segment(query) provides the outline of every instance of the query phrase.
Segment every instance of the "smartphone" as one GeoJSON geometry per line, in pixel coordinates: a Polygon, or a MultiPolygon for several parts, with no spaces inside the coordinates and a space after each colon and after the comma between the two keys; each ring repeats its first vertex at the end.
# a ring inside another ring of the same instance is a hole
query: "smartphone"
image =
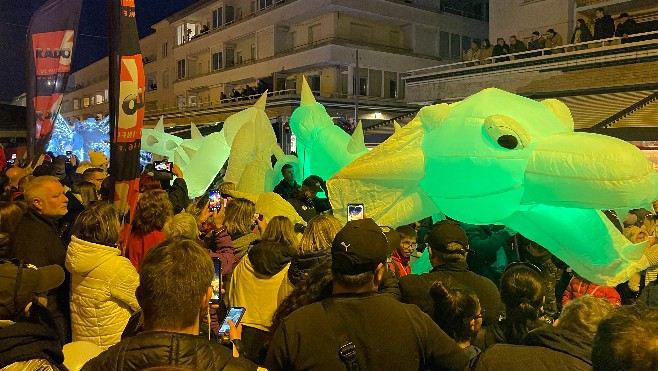
{"type": "Polygon", "coordinates": [[[210,211],[221,210],[221,208],[226,205],[225,204],[221,196],[221,194],[219,190],[213,190],[209,191],[209,204],[208,208],[210,211]]]}
{"type": "Polygon", "coordinates": [[[246,310],[244,307],[231,307],[229,310],[227,315],[218,331],[218,335],[220,336],[228,332],[229,332],[230,328],[228,322],[230,320],[237,326],[240,322],[246,310]]]}
{"type": "Polygon", "coordinates": [[[70,157],[72,155],[72,151],[66,151],[66,156],[70,157]]]}
{"type": "Polygon", "coordinates": [[[213,293],[210,300],[210,304],[218,304],[221,300],[221,290],[222,278],[221,263],[221,259],[213,257],[212,259],[214,267],[214,274],[212,282],[211,280],[211,285],[213,293]]]}
{"type": "Polygon", "coordinates": [[[362,204],[348,204],[347,219],[348,221],[365,219],[364,218],[364,205],[362,204]]]}
{"type": "Polygon", "coordinates": [[[153,163],[156,171],[162,171],[171,173],[172,171],[172,162],[164,161],[156,161],[153,163]]]}
{"type": "Polygon", "coordinates": [[[254,221],[257,220],[262,221],[263,219],[263,214],[257,213],[255,213],[254,216],[254,221]]]}

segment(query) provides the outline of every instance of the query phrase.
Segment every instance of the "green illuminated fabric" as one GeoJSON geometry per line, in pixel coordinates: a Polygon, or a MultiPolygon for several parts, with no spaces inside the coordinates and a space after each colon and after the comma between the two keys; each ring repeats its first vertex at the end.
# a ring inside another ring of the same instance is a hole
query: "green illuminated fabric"
{"type": "Polygon", "coordinates": [[[355,159],[368,152],[364,144],[364,140],[361,123],[357,126],[352,137],[334,123],[324,107],[316,101],[305,77],[303,81],[300,106],[293,113],[290,119],[290,127],[297,140],[297,153],[299,161],[303,166],[300,176],[303,179],[310,175],[317,175],[324,179],[328,179],[355,159]]]}
{"type": "Polygon", "coordinates": [[[658,198],[658,175],[641,151],[629,143],[608,136],[574,132],[572,116],[564,103],[551,99],[539,102],[495,89],[486,89],[460,102],[423,107],[415,119],[373,150],[352,161],[327,182],[335,216],[345,219],[347,203],[364,203],[367,215],[382,225],[395,226],[413,222],[440,211],[452,218],[465,223],[506,225],[545,247],[572,267],[577,273],[598,284],[613,286],[628,279],[633,273],[647,268],[649,263],[644,254],[647,243],[631,244],[599,210],[623,210],[645,207],[658,198]]]}

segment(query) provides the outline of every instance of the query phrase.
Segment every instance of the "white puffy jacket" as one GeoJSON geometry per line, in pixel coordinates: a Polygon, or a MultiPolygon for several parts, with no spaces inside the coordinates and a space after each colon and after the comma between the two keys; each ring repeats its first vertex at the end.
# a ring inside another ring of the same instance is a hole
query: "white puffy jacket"
{"type": "Polygon", "coordinates": [[[139,276],[131,262],[126,258],[120,256],[120,250],[113,247],[87,242],[73,236],[67,251],[66,262],[66,268],[71,274],[71,299],[70,304],[73,341],[87,341],[106,349],[120,341],[122,333],[132,313],[140,309],[135,296],[135,291],[139,283],[139,276]]]}

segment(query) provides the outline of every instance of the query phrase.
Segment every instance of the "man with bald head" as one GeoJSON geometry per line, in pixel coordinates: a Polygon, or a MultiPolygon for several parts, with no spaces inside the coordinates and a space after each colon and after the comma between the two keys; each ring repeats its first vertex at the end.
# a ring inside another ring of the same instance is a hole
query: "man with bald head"
{"type": "MultiPolygon", "coordinates": [[[[56,264],[65,269],[66,247],[61,239],[58,229],[58,220],[68,212],[67,206],[68,200],[64,188],[56,176],[38,176],[28,183],[23,197],[29,207],[11,237],[10,241],[9,256],[40,267],[56,264]]],[[[68,337],[66,314],[68,313],[68,285],[66,281],[57,291],[49,293],[48,307],[58,325],[62,339],[68,337]]]]}

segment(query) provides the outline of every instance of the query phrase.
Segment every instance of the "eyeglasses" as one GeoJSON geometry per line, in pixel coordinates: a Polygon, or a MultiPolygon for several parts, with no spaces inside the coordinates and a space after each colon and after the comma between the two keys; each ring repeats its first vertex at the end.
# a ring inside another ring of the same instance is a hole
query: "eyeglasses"
{"type": "Polygon", "coordinates": [[[411,243],[405,242],[401,242],[401,245],[408,246],[409,246],[415,249],[418,247],[418,243],[411,243]]]}
{"type": "Polygon", "coordinates": [[[486,310],[482,309],[479,314],[474,317],[473,319],[479,319],[483,318],[486,312],[486,310]]]}

